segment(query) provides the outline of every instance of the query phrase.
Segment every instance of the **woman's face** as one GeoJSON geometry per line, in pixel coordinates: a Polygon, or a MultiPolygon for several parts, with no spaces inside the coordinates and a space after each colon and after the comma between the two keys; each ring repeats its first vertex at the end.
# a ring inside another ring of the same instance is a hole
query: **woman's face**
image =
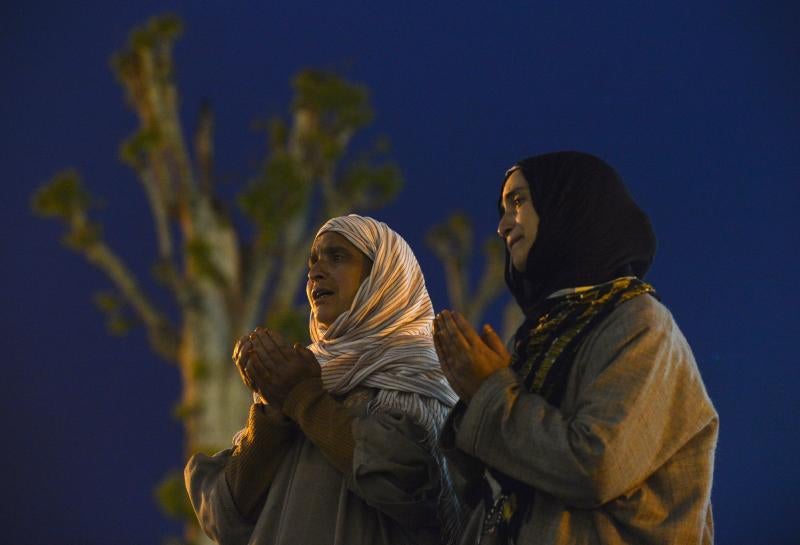
{"type": "Polygon", "coordinates": [[[502,215],[500,219],[497,232],[504,241],[509,252],[512,264],[517,271],[525,272],[528,255],[537,237],[539,221],[539,217],[534,207],[528,184],[521,170],[517,169],[509,176],[504,185],[501,198],[502,215]]]}
{"type": "Polygon", "coordinates": [[[320,324],[329,327],[340,314],[350,309],[354,298],[363,280],[369,275],[372,263],[367,257],[343,236],[337,233],[329,231],[318,236],[313,243],[308,262],[308,278],[306,292],[313,313],[320,324]]]}

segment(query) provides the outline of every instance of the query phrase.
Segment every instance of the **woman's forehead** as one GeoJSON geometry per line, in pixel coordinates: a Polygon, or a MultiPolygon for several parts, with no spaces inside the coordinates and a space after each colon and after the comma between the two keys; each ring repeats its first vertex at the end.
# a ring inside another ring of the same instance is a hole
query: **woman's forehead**
{"type": "Polygon", "coordinates": [[[504,199],[513,192],[525,191],[529,191],[529,186],[524,176],[520,170],[515,170],[507,179],[503,187],[502,196],[504,199]]]}
{"type": "Polygon", "coordinates": [[[330,247],[343,247],[350,250],[357,251],[359,250],[345,237],[339,233],[332,231],[326,231],[316,237],[312,245],[312,251],[321,251],[330,247]]]}

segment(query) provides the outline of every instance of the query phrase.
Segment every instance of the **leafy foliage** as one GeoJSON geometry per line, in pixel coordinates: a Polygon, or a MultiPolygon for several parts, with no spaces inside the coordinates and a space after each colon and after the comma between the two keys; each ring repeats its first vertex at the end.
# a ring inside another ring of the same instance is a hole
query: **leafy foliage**
{"type": "Polygon", "coordinates": [[[160,133],[155,128],[149,129],[142,129],[136,132],[125,140],[120,147],[119,156],[123,162],[135,168],[142,168],[146,163],[148,155],[159,147],[163,141],[160,133]]]}
{"type": "Polygon", "coordinates": [[[369,104],[369,93],[364,86],[351,84],[332,74],[321,71],[307,70],[299,73],[294,79],[293,86],[296,94],[293,106],[295,110],[308,110],[312,112],[318,117],[320,125],[324,127],[333,134],[348,130],[354,131],[367,125],[373,120],[374,113],[369,104]]]}
{"type": "Polygon", "coordinates": [[[77,215],[86,213],[92,202],[91,196],[84,186],[80,176],[74,169],[68,169],[57,174],[46,184],[36,191],[32,199],[32,209],[41,216],[57,218],[68,222],[77,215]]]}
{"type": "Polygon", "coordinates": [[[268,316],[266,326],[280,331],[288,342],[292,343],[297,342],[304,344],[310,342],[308,331],[308,310],[304,308],[302,309],[286,309],[273,313],[268,316]]]}
{"type": "Polygon", "coordinates": [[[370,208],[376,208],[384,205],[391,201],[398,193],[402,185],[402,175],[398,167],[393,164],[373,165],[362,159],[350,165],[343,175],[337,189],[343,198],[352,200],[370,208]]]}
{"type": "Polygon", "coordinates": [[[191,268],[197,273],[199,278],[206,278],[218,285],[224,286],[226,282],[225,276],[217,266],[213,258],[213,248],[207,241],[200,237],[196,237],[186,242],[186,256],[191,268]]]}
{"type": "Polygon", "coordinates": [[[195,516],[185,490],[184,480],[182,471],[172,470],[166,474],[155,490],[155,497],[158,504],[164,513],[173,518],[187,522],[191,522],[195,520],[195,516]]]}
{"type": "Polygon", "coordinates": [[[106,325],[109,333],[115,336],[121,336],[125,335],[132,329],[135,324],[135,320],[127,311],[124,299],[117,293],[113,291],[103,291],[96,293],[93,300],[95,305],[106,317],[106,325]]]}
{"type": "Polygon", "coordinates": [[[306,206],[311,188],[308,178],[303,175],[302,170],[295,159],[285,152],[278,152],[267,160],[262,172],[239,196],[238,201],[243,212],[259,229],[259,234],[263,242],[274,243],[279,229],[290,218],[294,217],[306,206]]]}

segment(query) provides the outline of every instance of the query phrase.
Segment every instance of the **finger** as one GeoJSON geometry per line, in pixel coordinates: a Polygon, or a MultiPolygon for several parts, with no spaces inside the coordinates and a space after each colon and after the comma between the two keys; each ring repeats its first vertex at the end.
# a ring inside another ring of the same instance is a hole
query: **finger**
{"type": "Polygon", "coordinates": [[[255,331],[250,334],[249,339],[249,344],[251,348],[251,351],[257,358],[261,363],[266,363],[270,361],[271,357],[266,348],[265,344],[259,340],[261,336],[255,331]]]}
{"type": "Polygon", "coordinates": [[[441,333],[434,333],[434,346],[441,369],[443,373],[448,380],[451,373],[451,369],[450,362],[442,345],[441,337],[441,333]]]}
{"type": "Polygon", "coordinates": [[[289,345],[284,338],[280,332],[274,329],[265,329],[264,332],[270,336],[271,340],[279,346],[284,347],[289,347],[289,345]]]}
{"type": "Polygon", "coordinates": [[[243,357],[240,361],[236,363],[237,370],[245,386],[252,389],[253,387],[253,383],[251,378],[246,370],[246,362],[244,361],[247,357],[243,357]]]}
{"type": "Polygon", "coordinates": [[[447,360],[446,354],[442,345],[441,334],[438,332],[434,332],[434,346],[438,359],[443,370],[446,372],[446,367],[449,367],[449,363],[447,360]]]}
{"type": "Polygon", "coordinates": [[[461,355],[463,355],[465,349],[459,350],[459,349],[449,333],[444,330],[437,335],[438,341],[438,347],[442,357],[447,363],[452,372],[457,372],[457,370],[461,355]]]}
{"type": "Polygon", "coordinates": [[[505,355],[507,350],[504,344],[498,335],[489,324],[485,324],[483,328],[483,334],[481,337],[487,346],[494,352],[500,355],[505,355]]]}
{"type": "Polygon", "coordinates": [[[251,353],[251,349],[248,344],[244,343],[242,347],[237,355],[237,357],[233,360],[237,370],[247,385],[249,378],[246,374],[245,367],[249,358],[254,357],[251,353]]]}
{"type": "Polygon", "coordinates": [[[280,334],[272,330],[264,329],[255,338],[270,355],[272,359],[281,358],[285,361],[291,357],[291,350],[286,344],[280,334]]]}
{"type": "Polygon", "coordinates": [[[470,344],[461,331],[456,323],[452,313],[448,311],[444,311],[441,313],[443,329],[443,338],[448,348],[451,352],[455,350],[470,350],[470,344]]]}
{"type": "Polygon", "coordinates": [[[442,326],[441,321],[441,315],[440,313],[435,315],[433,322],[433,331],[434,335],[441,330],[442,326]]]}
{"type": "Polygon", "coordinates": [[[482,340],[470,323],[458,312],[452,312],[451,315],[455,324],[459,331],[468,343],[473,346],[479,345],[482,341],[482,340]]]}
{"type": "Polygon", "coordinates": [[[254,357],[250,357],[245,368],[245,371],[255,385],[259,387],[264,387],[270,380],[271,373],[269,366],[260,361],[254,357]]]}
{"type": "Polygon", "coordinates": [[[232,358],[235,362],[242,357],[242,353],[244,348],[244,344],[245,344],[248,338],[247,336],[242,336],[236,339],[232,353],[232,358]]]}
{"type": "Polygon", "coordinates": [[[286,353],[270,338],[268,330],[261,328],[257,328],[250,336],[251,341],[257,354],[262,363],[267,364],[279,364],[287,359],[286,353]]]}
{"type": "Polygon", "coordinates": [[[244,354],[244,345],[245,341],[241,338],[236,341],[232,354],[232,361],[239,367],[244,354]]]}
{"type": "MultiPolygon", "coordinates": [[[[451,364],[450,358],[444,355],[441,341],[437,341],[435,337],[435,346],[443,374],[448,383],[457,395],[461,398],[463,397],[462,392],[462,388],[459,374],[455,372],[451,364]]],[[[440,337],[441,333],[435,336],[440,337]]]]}
{"type": "Polygon", "coordinates": [[[434,343],[443,373],[454,389],[458,390],[460,386],[461,374],[459,371],[461,364],[459,357],[464,354],[457,352],[454,346],[444,331],[439,330],[434,339],[434,343]]]}
{"type": "Polygon", "coordinates": [[[434,320],[434,346],[441,362],[449,366],[450,362],[450,355],[448,350],[448,346],[446,346],[446,331],[444,328],[441,316],[438,314],[434,320]]]}

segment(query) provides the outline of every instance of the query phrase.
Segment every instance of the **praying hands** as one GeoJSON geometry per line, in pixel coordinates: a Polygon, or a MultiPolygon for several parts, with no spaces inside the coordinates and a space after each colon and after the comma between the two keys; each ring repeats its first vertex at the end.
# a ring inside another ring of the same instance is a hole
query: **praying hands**
{"type": "Polygon", "coordinates": [[[257,393],[275,408],[281,409],[292,389],[303,380],[320,376],[321,369],[313,353],[297,342],[291,347],[277,331],[257,327],[253,332],[237,340],[234,348],[233,359],[245,385],[257,393]]]}
{"type": "Polygon", "coordinates": [[[434,318],[434,342],[443,372],[454,390],[464,402],[468,402],[486,378],[498,370],[509,366],[511,357],[498,335],[489,325],[485,325],[480,336],[460,313],[444,310],[434,318]]]}

